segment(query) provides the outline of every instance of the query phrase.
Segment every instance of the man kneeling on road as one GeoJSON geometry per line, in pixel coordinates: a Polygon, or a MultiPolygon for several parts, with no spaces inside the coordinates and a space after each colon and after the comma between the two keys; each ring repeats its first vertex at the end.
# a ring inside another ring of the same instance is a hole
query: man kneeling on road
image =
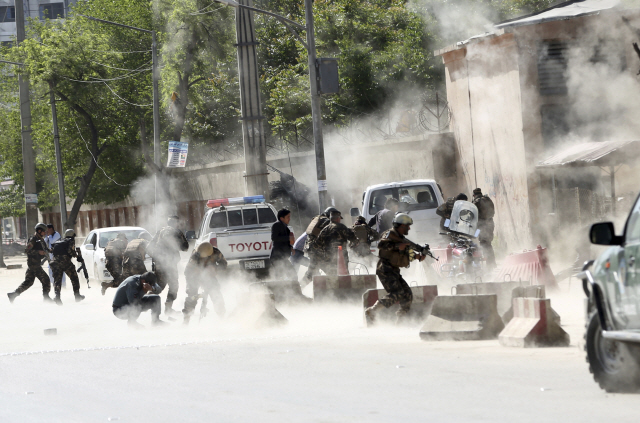
{"type": "Polygon", "coordinates": [[[114,315],[120,319],[127,320],[129,325],[135,327],[143,327],[136,321],[142,312],[151,310],[152,325],[163,325],[168,324],[159,318],[161,311],[161,300],[159,295],[151,293],[162,291],[156,282],[156,275],[152,272],[147,272],[143,274],[131,276],[123,281],[118,287],[112,304],[114,315]]]}

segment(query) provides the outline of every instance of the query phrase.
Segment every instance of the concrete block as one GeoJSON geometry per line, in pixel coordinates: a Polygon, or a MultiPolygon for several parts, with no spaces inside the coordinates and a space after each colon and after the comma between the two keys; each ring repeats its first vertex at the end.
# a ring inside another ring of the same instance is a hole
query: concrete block
{"type": "Polygon", "coordinates": [[[348,276],[326,275],[321,276],[314,276],[313,281],[313,287],[314,301],[333,300],[344,300],[357,301],[361,300],[363,294],[369,289],[375,289],[377,284],[376,275],[352,275],[348,276]]]}
{"type": "MultiPolygon", "coordinates": [[[[437,285],[428,285],[426,286],[411,287],[413,295],[413,300],[410,311],[404,319],[408,322],[423,321],[431,312],[432,306],[438,294],[438,289],[437,285]]],[[[363,309],[373,306],[378,299],[384,297],[387,292],[383,289],[369,289],[363,295],[363,309]]],[[[391,322],[396,322],[396,311],[400,308],[397,304],[392,307],[379,309],[376,312],[376,322],[382,321],[391,322]]],[[[369,325],[365,318],[365,324],[369,325]]]]}
{"type": "Polygon", "coordinates": [[[526,298],[514,298],[513,303],[514,317],[499,335],[500,344],[504,346],[523,347],[568,346],[570,342],[570,337],[560,326],[553,317],[553,311],[550,304],[550,299],[526,298]]]}

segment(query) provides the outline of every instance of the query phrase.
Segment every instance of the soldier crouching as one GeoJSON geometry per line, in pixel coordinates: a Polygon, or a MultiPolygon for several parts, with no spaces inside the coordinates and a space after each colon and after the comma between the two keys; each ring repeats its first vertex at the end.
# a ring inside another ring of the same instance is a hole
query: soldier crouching
{"type": "MultiPolygon", "coordinates": [[[[413,298],[411,289],[400,273],[400,268],[410,266],[411,257],[405,237],[408,233],[413,222],[410,216],[401,212],[393,218],[393,228],[383,233],[378,244],[379,256],[376,273],[388,295],[380,299],[372,306],[365,310],[365,317],[369,323],[373,323],[375,319],[375,312],[382,307],[388,308],[399,302],[400,308],[396,313],[399,321],[409,312],[413,298]]],[[[426,258],[421,255],[415,255],[421,262],[426,258]]]]}
{"type": "Polygon", "coordinates": [[[208,242],[204,242],[192,253],[188,262],[185,268],[186,290],[186,298],[183,310],[184,319],[183,323],[188,324],[200,298],[204,299],[201,306],[201,317],[205,317],[207,312],[206,305],[207,298],[210,297],[214,305],[214,309],[220,317],[224,317],[226,310],[219,283],[216,277],[217,269],[226,270],[227,266],[227,262],[220,250],[214,247],[208,242]],[[204,292],[200,295],[199,290],[202,285],[204,292]]]}

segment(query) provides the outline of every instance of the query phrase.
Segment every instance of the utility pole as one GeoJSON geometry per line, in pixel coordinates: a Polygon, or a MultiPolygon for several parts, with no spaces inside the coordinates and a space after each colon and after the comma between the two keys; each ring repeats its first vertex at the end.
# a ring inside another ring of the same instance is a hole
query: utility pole
{"type": "MultiPolygon", "coordinates": [[[[160,127],[159,104],[159,74],[157,52],[156,32],[152,30],[152,77],[153,99],[153,118],[154,140],[154,163],[156,167],[154,177],[154,228],[157,233],[159,223],[158,208],[158,175],[162,169],[160,145],[160,127]]],[[[161,178],[161,184],[163,181],[161,178]]]]}
{"type": "Polygon", "coordinates": [[[51,106],[54,137],[54,141],[56,160],[58,183],[61,220],[62,228],[65,229],[69,229],[67,225],[67,219],[66,200],[64,182],[64,176],[62,167],[59,134],[57,120],[57,110],[53,82],[49,82],[50,90],[50,100],[51,106]]]}
{"type": "MultiPolygon", "coordinates": [[[[26,75],[18,74],[22,145],[24,183],[25,205],[27,233],[33,231],[38,219],[37,200],[34,153],[31,132],[31,117],[29,87],[29,80],[26,75]]],[[[25,40],[25,13],[23,0],[15,0],[16,26],[16,38],[18,46],[25,40]]]]}
{"type": "MultiPolygon", "coordinates": [[[[255,35],[253,14],[252,10],[236,7],[237,52],[240,83],[241,115],[245,163],[246,195],[262,195],[269,200],[268,175],[266,163],[266,142],[263,122],[264,118],[261,114],[261,104],[256,47],[259,43],[256,40],[255,35]]],[[[239,0],[240,5],[252,7],[252,0],[239,0]]]]}
{"type": "Polygon", "coordinates": [[[313,131],[316,161],[316,167],[318,188],[319,206],[320,214],[329,206],[326,175],[322,127],[321,102],[318,91],[318,72],[316,56],[314,29],[313,10],[313,0],[305,0],[305,9],[308,58],[309,75],[310,85],[313,131]]]}

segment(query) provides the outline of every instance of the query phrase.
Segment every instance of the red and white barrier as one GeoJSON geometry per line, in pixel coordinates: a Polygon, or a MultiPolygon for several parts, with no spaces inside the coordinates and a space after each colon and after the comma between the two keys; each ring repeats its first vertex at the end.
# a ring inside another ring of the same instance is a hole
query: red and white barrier
{"type": "Polygon", "coordinates": [[[432,260],[431,267],[437,272],[438,276],[443,277],[441,269],[442,265],[448,264],[452,262],[452,251],[453,251],[451,246],[440,248],[432,248],[431,251],[434,256],[439,259],[438,261],[432,260]]]}
{"type": "Polygon", "coordinates": [[[508,276],[513,280],[528,280],[533,285],[544,285],[551,288],[557,288],[557,282],[550,268],[547,256],[547,249],[538,245],[535,250],[527,251],[520,253],[507,256],[504,260],[498,274],[498,279],[503,279],[508,276]]]}
{"type": "Polygon", "coordinates": [[[554,317],[555,313],[552,309],[550,303],[550,299],[528,298],[513,298],[513,317],[504,329],[499,335],[499,343],[504,346],[525,347],[556,346],[568,346],[570,341],[570,337],[560,326],[554,317]]]}
{"type": "Polygon", "coordinates": [[[313,289],[314,301],[329,299],[360,299],[367,290],[376,288],[377,282],[376,275],[351,275],[347,276],[329,275],[313,276],[313,289]]]}

